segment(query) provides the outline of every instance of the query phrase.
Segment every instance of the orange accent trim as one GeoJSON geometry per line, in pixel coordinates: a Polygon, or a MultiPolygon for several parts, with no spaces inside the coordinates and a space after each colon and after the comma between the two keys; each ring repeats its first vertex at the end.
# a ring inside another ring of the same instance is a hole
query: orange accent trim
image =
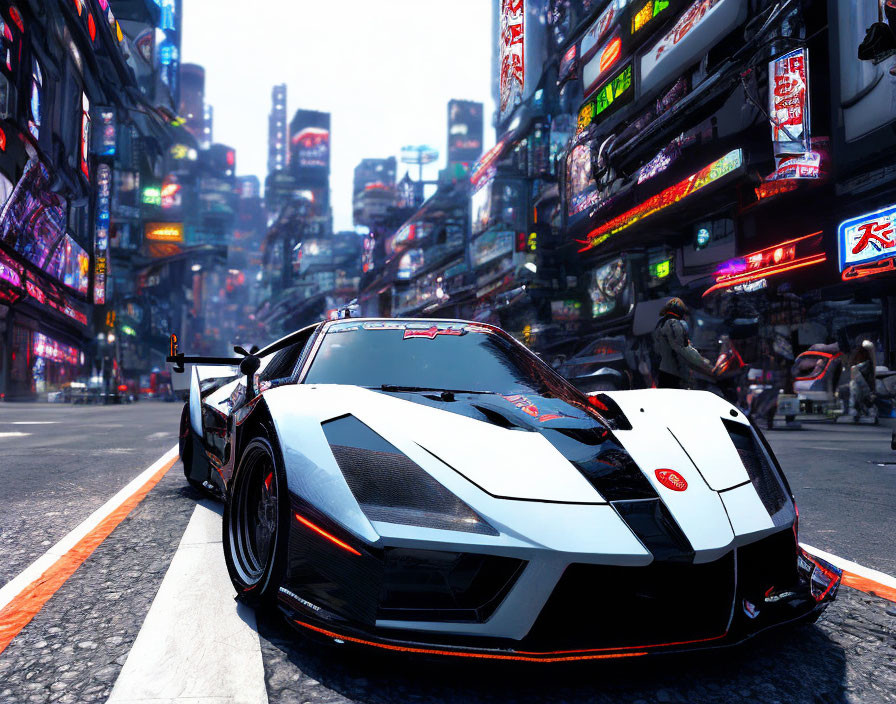
{"type": "Polygon", "coordinates": [[[732,276],[731,278],[717,283],[705,291],[702,295],[703,298],[710,293],[720,289],[729,288],[735,285],[778,274],[816,264],[823,263],[826,259],[826,254],[817,254],[803,259],[788,263],[787,265],[779,265],[756,271],[732,276]]]}
{"type": "Polygon", "coordinates": [[[406,646],[402,646],[365,640],[337,633],[297,620],[293,620],[296,624],[308,629],[335,639],[388,650],[400,652],[484,659],[505,660],[532,662],[559,662],[630,657],[646,655],[646,652],[611,653],[557,657],[529,657],[525,655],[513,655],[507,654],[444,650],[406,646]]]}
{"type": "Polygon", "coordinates": [[[886,599],[892,602],[896,602],[896,589],[882,584],[873,580],[845,571],[842,573],[842,579],[841,583],[846,586],[862,591],[866,593],[886,599]]]}
{"type": "Polygon", "coordinates": [[[295,513],[296,519],[304,525],[328,540],[340,547],[357,556],[361,556],[361,553],[343,541],[337,538],[314,524],[297,513],[295,513]]]}
{"type": "Polygon", "coordinates": [[[51,566],[36,580],[28,586],[0,611],[0,654],[17,635],[34,617],[77,569],[146,496],[176,462],[179,458],[175,457],[158,470],[137,492],[128,498],[51,566]]]}

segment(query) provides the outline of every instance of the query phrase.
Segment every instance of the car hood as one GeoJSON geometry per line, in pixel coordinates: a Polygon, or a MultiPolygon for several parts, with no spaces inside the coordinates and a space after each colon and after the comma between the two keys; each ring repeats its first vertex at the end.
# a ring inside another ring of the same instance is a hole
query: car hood
{"type": "Polygon", "coordinates": [[[716,558],[743,536],[757,536],[775,530],[720,419],[732,417],[733,407],[710,393],[656,390],[607,393],[631,422],[631,430],[610,430],[589,411],[558,399],[531,395],[455,395],[455,401],[442,401],[437,393],[385,393],[357,387],[334,385],[299,385],[268,390],[264,395],[284,447],[287,464],[304,467],[299,485],[306,499],[371,538],[383,529],[366,522],[339,470],[320,424],[347,415],[354,416],[463,499],[487,519],[522,536],[545,536],[538,541],[583,552],[625,542],[628,555],[643,551],[618,516],[621,502],[600,492],[586,476],[575,453],[610,442],[634,460],[631,471],[638,472],[687,537],[698,561],[716,558]],[[687,482],[687,490],[672,490],[660,480],[661,470],[673,470],[687,482]],[[521,520],[524,513],[553,519],[555,526],[521,520]],[[581,523],[599,515],[601,523],[581,523]]]}

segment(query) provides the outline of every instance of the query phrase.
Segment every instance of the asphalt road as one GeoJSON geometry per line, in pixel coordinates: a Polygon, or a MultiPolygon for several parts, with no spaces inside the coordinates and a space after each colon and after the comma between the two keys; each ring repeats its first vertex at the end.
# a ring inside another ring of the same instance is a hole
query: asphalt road
{"type": "MultiPolygon", "coordinates": [[[[432,662],[331,647],[296,636],[275,613],[262,613],[250,622],[263,662],[264,689],[270,702],[518,702],[551,704],[622,701],[643,704],[658,702],[896,702],[896,604],[846,588],[817,624],[758,639],[742,647],[717,653],[571,666],[502,666],[432,662]]],[[[141,630],[158,621],[168,570],[191,520],[207,503],[186,485],[179,463],[173,467],[0,654],[0,702],[99,702],[108,699],[141,630]]],[[[132,406],[108,407],[0,404],[0,585],[12,578],[175,444],[180,405],[143,401],[132,406]]],[[[824,425],[767,434],[789,478],[800,508],[801,540],[816,547],[894,576],[896,572],[896,477],[896,454],[889,449],[889,431],[880,428],[824,425]]],[[[198,650],[207,647],[229,667],[238,668],[225,639],[204,644],[202,628],[193,637],[198,650]]],[[[222,621],[237,611],[227,597],[220,611],[222,621]]],[[[185,608],[198,608],[185,593],[185,608]]]]}

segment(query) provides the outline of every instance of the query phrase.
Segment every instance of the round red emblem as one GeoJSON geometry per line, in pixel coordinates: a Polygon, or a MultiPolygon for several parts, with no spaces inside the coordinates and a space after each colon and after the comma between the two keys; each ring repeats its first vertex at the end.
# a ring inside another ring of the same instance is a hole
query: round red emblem
{"type": "Polygon", "coordinates": [[[687,489],[687,482],[679,473],[671,469],[656,469],[655,474],[659,482],[669,489],[675,491],[683,491],[687,489]]]}

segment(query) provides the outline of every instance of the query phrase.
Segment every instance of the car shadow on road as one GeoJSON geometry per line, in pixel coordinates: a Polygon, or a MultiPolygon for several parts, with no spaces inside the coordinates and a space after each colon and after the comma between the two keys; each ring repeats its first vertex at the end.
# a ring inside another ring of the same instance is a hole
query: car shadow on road
{"type": "Polygon", "coordinates": [[[414,658],[367,649],[327,644],[295,632],[278,612],[258,613],[257,617],[271,701],[305,701],[314,696],[331,703],[334,693],[351,701],[379,704],[390,702],[445,702],[471,704],[506,702],[526,704],[576,702],[630,702],[641,704],[652,702],[747,702],[833,704],[847,701],[845,689],[846,656],[844,650],[816,625],[795,626],[759,636],[740,646],[718,650],[652,657],[565,664],[530,664],[414,658]]]}

